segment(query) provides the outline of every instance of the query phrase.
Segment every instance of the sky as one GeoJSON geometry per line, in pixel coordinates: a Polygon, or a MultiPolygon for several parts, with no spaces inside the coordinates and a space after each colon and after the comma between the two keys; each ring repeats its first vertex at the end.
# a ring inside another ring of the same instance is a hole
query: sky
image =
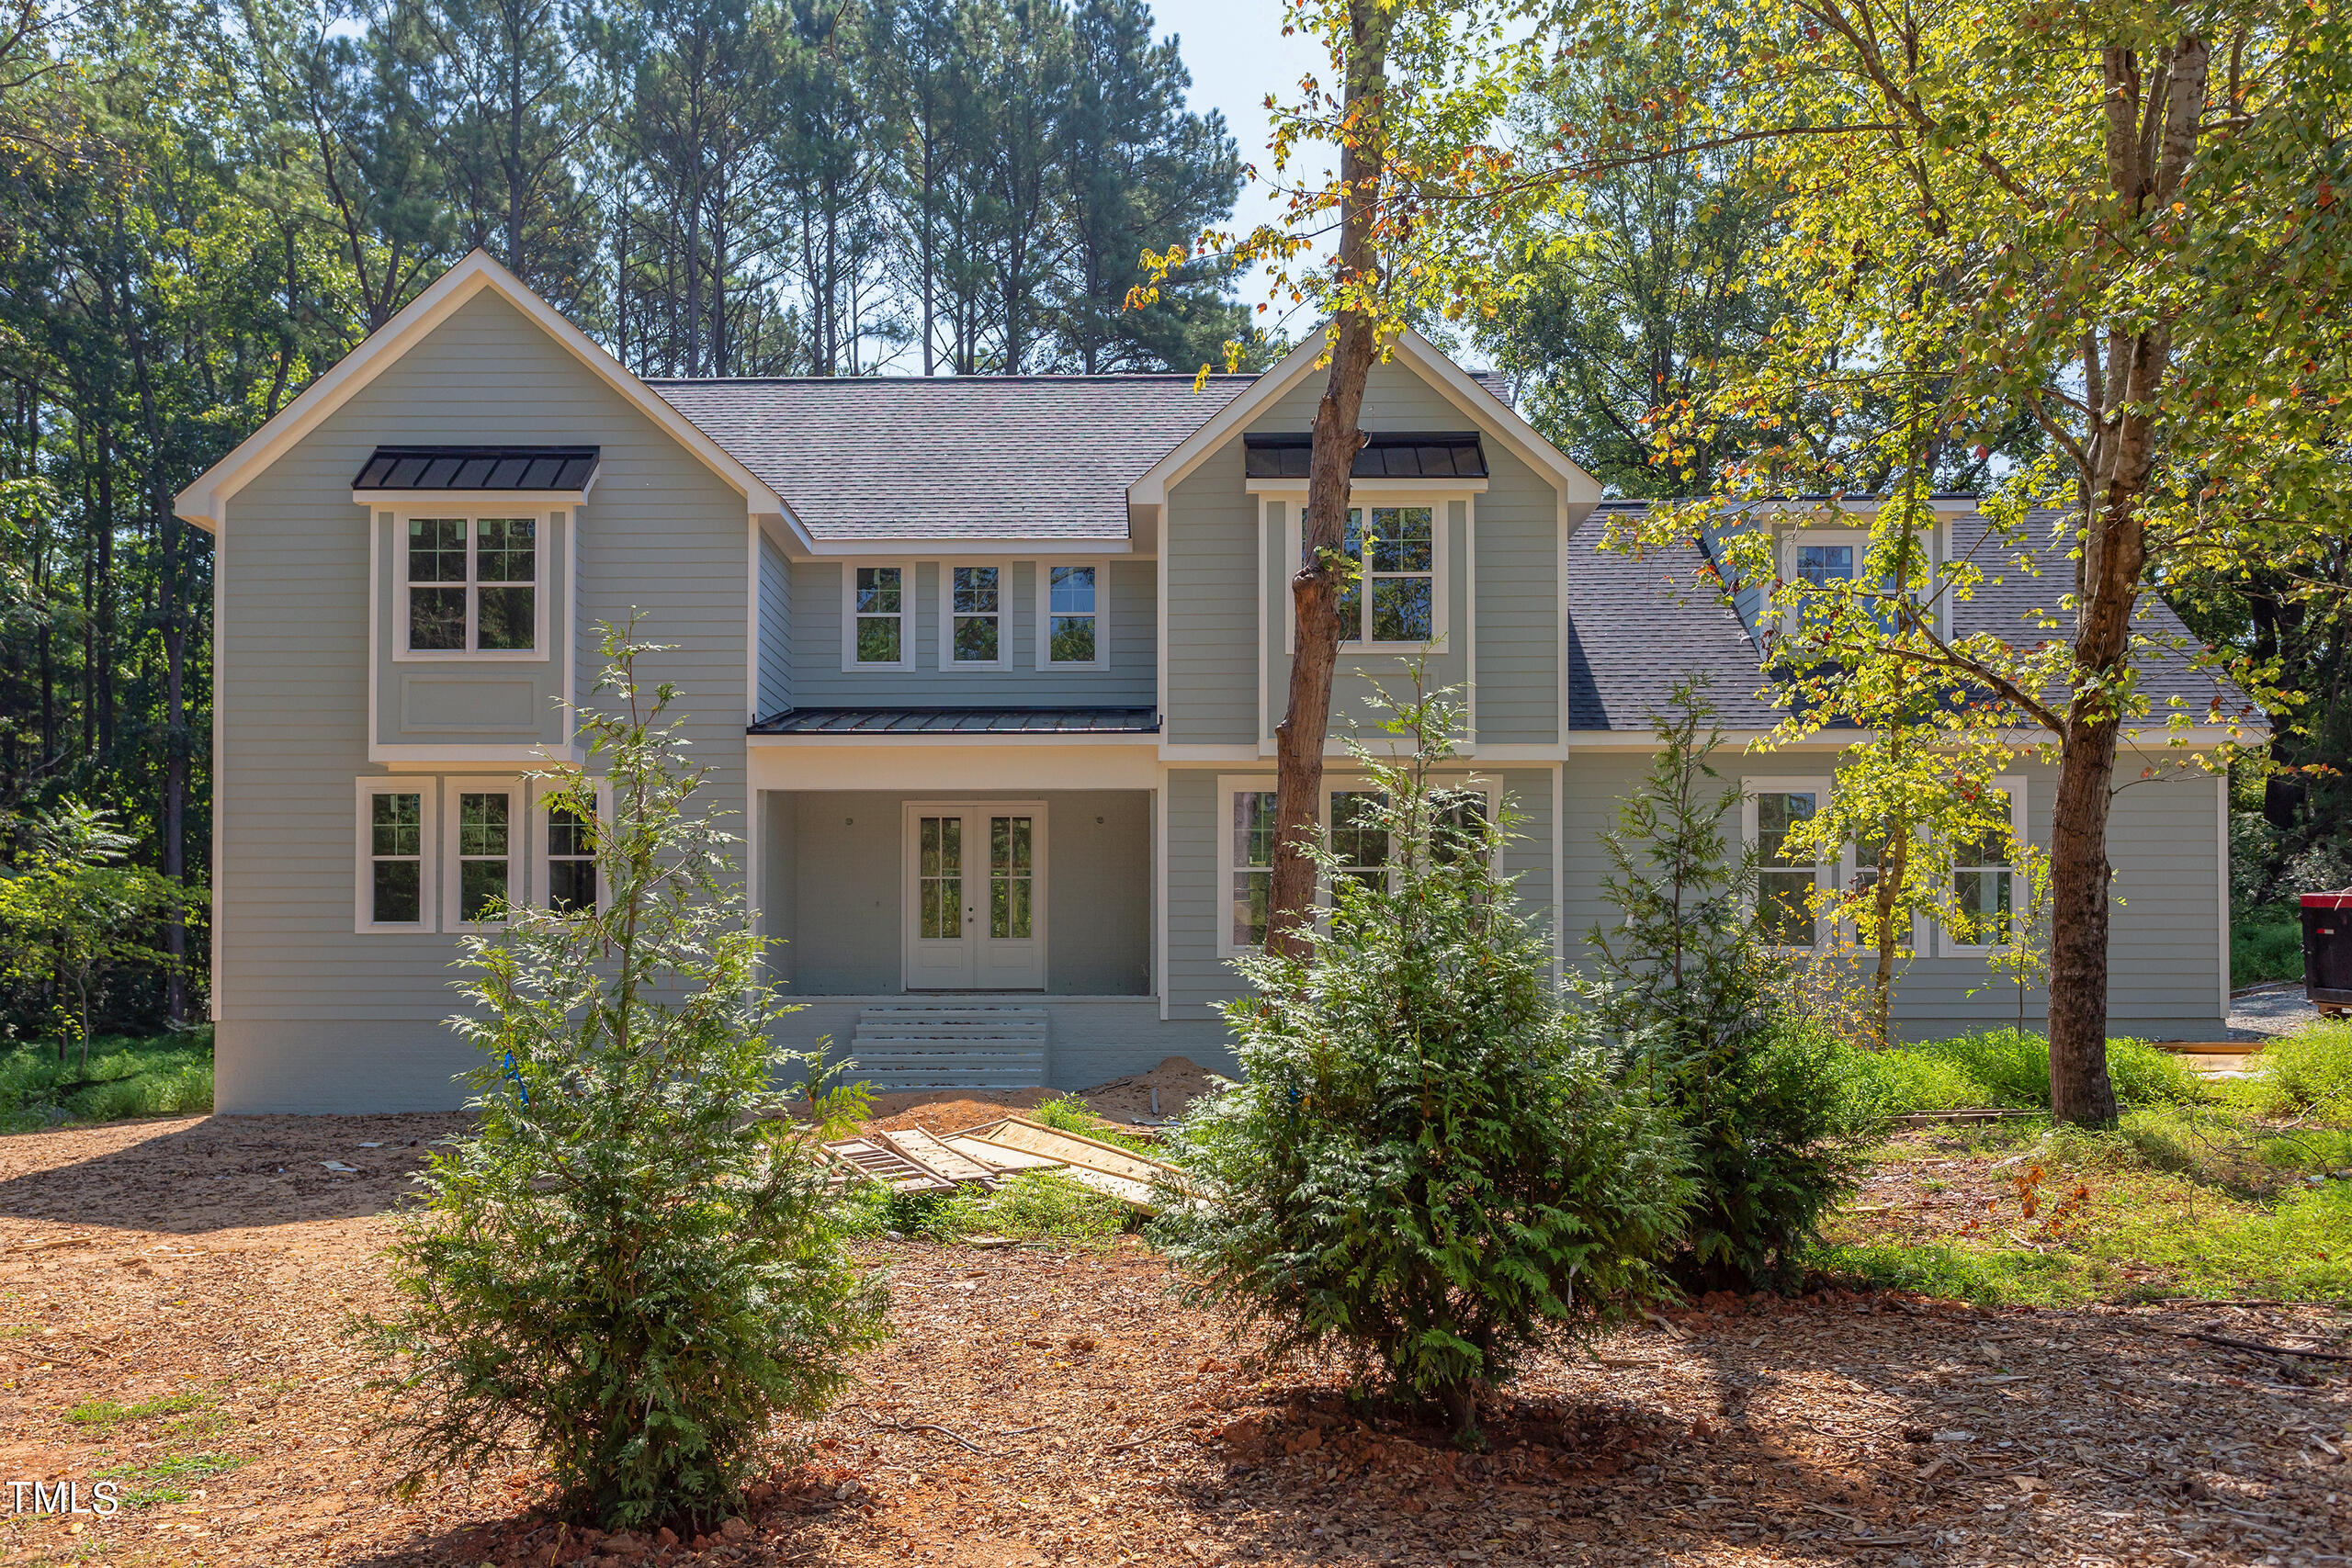
{"type": "MultiPolygon", "coordinates": [[[[1152,0],[1158,33],[1179,36],[1182,57],[1193,77],[1188,107],[1195,112],[1222,110],[1244,164],[1267,162],[1268,122],[1262,101],[1270,91],[1290,99],[1302,74],[1329,75],[1329,60],[1318,42],[1304,35],[1282,37],[1284,8],[1279,0],[1152,0]]],[[[1234,214],[1236,225],[1242,230],[1279,219],[1280,209],[1262,184],[1253,181],[1243,191],[1234,214]]],[[[1261,276],[1245,284],[1241,298],[1252,307],[1267,298],[1261,276]]]]}

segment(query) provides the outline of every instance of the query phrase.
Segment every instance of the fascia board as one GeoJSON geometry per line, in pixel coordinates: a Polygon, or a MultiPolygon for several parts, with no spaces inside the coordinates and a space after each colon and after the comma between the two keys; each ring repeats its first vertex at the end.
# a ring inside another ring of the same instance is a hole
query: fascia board
{"type": "Polygon", "coordinates": [[[784,499],[483,251],[475,250],[437,279],[394,317],[175,498],[175,513],[208,532],[218,534],[232,497],[484,288],[493,289],[542,328],[594,375],[605,382],[746,498],[749,513],[781,514],[797,534],[806,535],[784,499]]]}
{"type": "Polygon", "coordinates": [[[1268,405],[1280,397],[1314,367],[1325,342],[1326,333],[1318,328],[1276,367],[1260,376],[1252,384],[1187,436],[1127,488],[1129,506],[1164,507],[1169,490],[1268,405]]]}

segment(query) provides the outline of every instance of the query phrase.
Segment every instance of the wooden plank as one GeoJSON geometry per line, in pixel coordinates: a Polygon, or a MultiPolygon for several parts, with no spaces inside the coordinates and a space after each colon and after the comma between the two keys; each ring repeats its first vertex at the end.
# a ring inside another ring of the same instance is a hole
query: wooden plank
{"type": "Polygon", "coordinates": [[[1092,1169],[1148,1186],[1156,1178],[1175,1176],[1174,1168],[1165,1162],[1143,1156],[1094,1139],[1016,1118],[1012,1118],[966,1131],[965,1136],[1057,1159],[1071,1166],[1092,1169]]]}
{"type": "Polygon", "coordinates": [[[865,1139],[845,1139],[822,1144],[825,1153],[855,1175],[890,1187],[894,1191],[908,1192],[933,1191],[953,1192],[956,1183],[891,1148],[865,1139]]]}
{"type": "Polygon", "coordinates": [[[876,1129],[875,1136],[910,1161],[955,1182],[994,1186],[996,1173],[967,1154],[948,1145],[928,1132],[919,1128],[889,1131],[876,1129]]]}
{"type": "Polygon", "coordinates": [[[1066,1162],[960,1134],[946,1138],[947,1145],[998,1173],[1024,1169],[1061,1168],[1066,1162]]]}
{"type": "Polygon", "coordinates": [[[1159,1206],[1153,1200],[1149,1184],[1075,1165],[1062,1168],[1058,1173],[1068,1179],[1115,1198],[1133,1209],[1145,1213],[1156,1213],[1159,1206]]]}

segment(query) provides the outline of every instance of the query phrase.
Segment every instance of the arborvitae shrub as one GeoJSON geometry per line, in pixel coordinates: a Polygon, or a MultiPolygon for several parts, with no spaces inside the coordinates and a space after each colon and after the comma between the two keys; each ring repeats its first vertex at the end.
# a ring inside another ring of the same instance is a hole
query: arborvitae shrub
{"type": "Polygon", "coordinates": [[[1530,1345],[1605,1325],[1657,1285],[1652,1263],[1671,1244],[1687,1195],[1680,1135],[1662,1106],[1613,1082],[1596,1040],[1555,1003],[1548,941],[1523,918],[1498,864],[1506,831],[1483,815],[1484,795],[1440,786],[1457,709],[1439,697],[1418,697],[1385,726],[1412,745],[1412,761],[1394,766],[1357,749],[1392,849],[1385,882],[1350,881],[1323,852],[1340,903],[1303,963],[1262,954],[1239,961],[1253,994],[1227,1006],[1244,1079],[1193,1105],[1170,1143],[1193,1192],[1175,1195],[1158,1233],[1190,1280],[1190,1294],[1266,1328],[1272,1351],[1329,1350],[1388,1393],[1444,1410],[1466,1438],[1482,1393],[1506,1382],[1530,1345]]]}

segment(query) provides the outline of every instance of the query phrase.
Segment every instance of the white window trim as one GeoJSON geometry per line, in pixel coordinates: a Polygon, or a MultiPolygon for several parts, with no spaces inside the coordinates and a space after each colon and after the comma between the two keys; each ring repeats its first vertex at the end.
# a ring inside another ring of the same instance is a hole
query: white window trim
{"type": "Polygon", "coordinates": [[[510,776],[446,777],[441,780],[444,801],[440,851],[447,870],[441,877],[443,930],[451,932],[486,932],[503,929],[508,922],[465,922],[458,918],[462,878],[458,844],[459,820],[458,797],[464,794],[504,794],[509,800],[508,903],[523,904],[531,898],[527,870],[531,858],[527,844],[518,847],[514,839],[516,831],[529,832],[530,818],[525,809],[526,793],[518,777],[510,776]]]}
{"type": "Polygon", "coordinates": [[[1241,868],[1235,863],[1231,807],[1238,793],[1274,793],[1278,787],[1278,775],[1269,774],[1220,775],[1216,782],[1216,813],[1215,823],[1217,850],[1217,882],[1213,905],[1216,933],[1216,947],[1220,958],[1232,959],[1260,951],[1232,941],[1232,894],[1234,874],[1241,868]]]}
{"type": "MultiPolygon", "coordinates": [[[[1464,504],[1466,517],[1472,500],[1468,491],[1453,491],[1438,495],[1400,492],[1358,484],[1351,489],[1349,508],[1369,511],[1376,507],[1428,507],[1432,511],[1431,637],[1426,643],[1415,641],[1341,641],[1341,656],[1363,653],[1410,654],[1426,650],[1446,652],[1450,629],[1451,567],[1450,558],[1451,508],[1456,501],[1464,504]]],[[[1302,557],[1305,502],[1284,506],[1284,551],[1282,561],[1296,564],[1302,557]]],[[[1283,592],[1286,651],[1296,654],[1295,604],[1287,589],[1287,567],[1283,592]]],[[[1370,601],[1367,572],[1366,615],[1370,601]]]]}
{"type": "MultiPolygon", "coordinates": [[[[1743,847],[1752,852],[1759,842],[1758,795],[1767,793],[1812,793],[1816,800],[1816,814],[1827,808],[1831,799],[1832,780],[1820,777],[1748,776],[1740,780],[1743,847]]],[[[1828,891],[1841,869],[1841,859],[1816,862],[1814,869],[1816,893],[1828,891]]],[[[1770,950],[1785,954],[1800,954],[1820,952],[1828,938],[1820,913],[1814,913],[1815,941],[1810,947],[1778,946],[1770,950]]]]}
{"type": "Polygon", "coordinates": [[[1857,581],[1865,569],[1871,535],[1868,529],[1805,527],[1788,530],[1782,536],[1779,555],[1779,575],[1782,583],[1792,586],[1779,617],[1783,635],[1794,633],[1804,593],[1792,589],[1800,581],[1796,570],[1796,551],[1800,544],[1851,545],[1854,548],[1857,581]]]}
{"type": "Polygon", "coordinates": [[[392,512],[390,566],[395,626],[390,655],[395,661],[445,661],[547,662],[550,658],[548,557],[561,513],[521,505],[507,512],[491,506],[451,506],[441,510],[414,506],[392,512]],[[458,649],[415,649],[409,647],[410,626],[407,530],[411,519],[463,519],[467,525],[466,648],[458,649]],[[475,649],[480,587],[473,577],[478,566],[478,525],[483,517],[531,519],[535,525],[534,568],[534,647],[529,649],[475,649]]]}
{"type": "MultiPolygon", "coordinates": [[[[1993,787],[2008,794],[2012,835],[2017,845],[2028,844],[2027,780],[2023,775],[1999,775],[1991,781],[1993,787]]],[[[2007,950],[2011,943],[1970,943],[1959,941],[1951,926],[1941,925],[1938,936],[1938,954],[1957,957],[1984,957],[2007,950]]],[[[2018,896],[2021,891],[2014,855],[2008,868],[2011,874],[2012,922],[2019,913],[2018,896]]],[[[1963,868],[1954,867],[1953,874],[1963,868]]]]}
{"type": "Polygon", "coordinates": [[[842,662],[843,673],[909,671],[916,670],[918,566],[912,558],[852,558],[842,560],[842,662]],[[894,662],[860,662],[856,658],[857,612],[855,606],[856,572],[860,568],[896,568],[901,571],[900,610],[901,658],[894,662]]]}
{"type": "Polygon", "coordinates": [[[1107,558],[1071,558],[1068,559],[1040,559],[1036,564],[1035,669],[1041,672],[1058,671],[1103,671],[1111,668],[1110,627],[1110,565],[1107,558]],[[1051,574],[1056,567],[1091,567],[1095,572],[1095,659],[1090,661],[1050,661],[1052,612],[1050,605],[1051,574]]]}
{"type": "Polygon", "coordinates": [[[437,782],[432,777],[380,774],[356,778],[355,876],[355,933],[431,933],[436,930],[436,868],[440,856],[436,828],[437,782]],[[414,794],[420,795],[420,919],[414,923],[378,923],[373,919],[372,795],[379,794],[414,794]]]}
{"type": "Polygon", "coordinates": [[[942,671],[986,671],[1008,670],[1012,632],[1010,599],[1013,568],[1006,561],[944,559],[938,564],[939,644],[942,671]],[[955,573],[959,570],[994,570],[997,575],[997,656],[994,660],[967,661],[955,657],[954,624],[957,615],[955,605],[955,573]]]}
{"type": "MultiPolygon", "coordinates": [[[[526,818],[531,847],[527,858],[530,873],[530,900],[537,905],[546,907],[551,884],[545,818],[547,802],[566,787],[554,779],[543,778],[529,780],[529,808],[526,818]]],[[[609,782],[601,779],[594,784],[595,808],[600,825],[608,828],[614,820],[613,792],[609,782]]],[[[597,886],[597,906],[600,911],[607,908],[610,890],[606,879],[600,874],[597,886]]]]}

